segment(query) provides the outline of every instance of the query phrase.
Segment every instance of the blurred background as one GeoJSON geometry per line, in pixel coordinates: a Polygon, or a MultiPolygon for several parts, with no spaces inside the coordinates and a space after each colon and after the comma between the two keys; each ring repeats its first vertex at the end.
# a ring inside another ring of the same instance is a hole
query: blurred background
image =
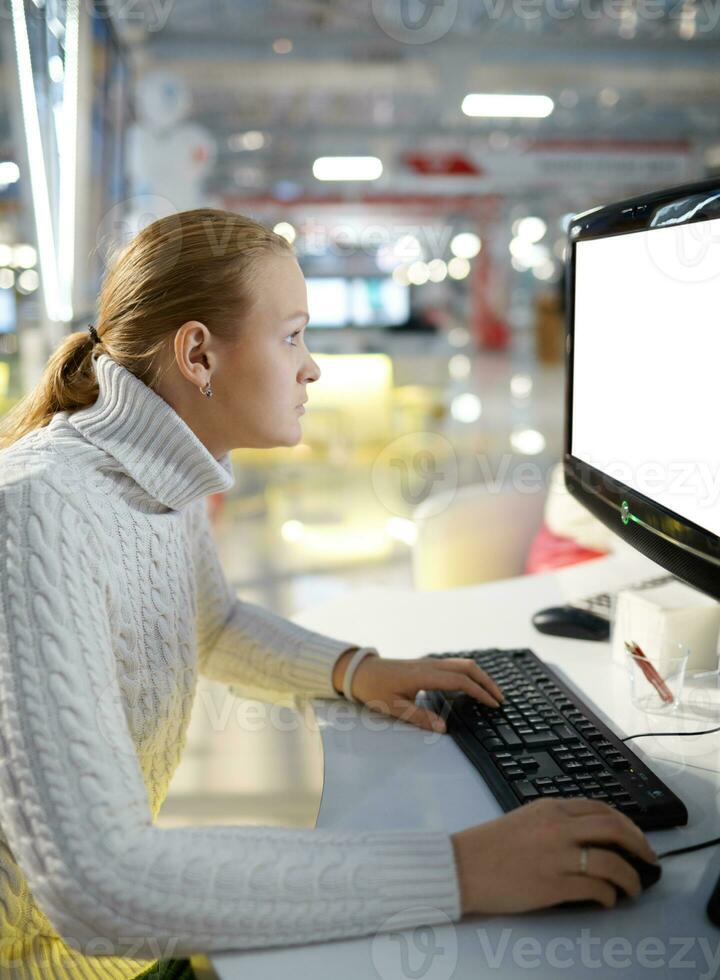
{"type": "MultiPolygon", "coordinates": [[[[562,450],[565,233],[571,214],[657,188],[720,174],[720,8],[709,0],[94,0],[6,0],[0,17],[0,415],[34,384],[59,338],[92,322],[102,272],[114,250],[157,216],[208,204],[249,214],[290,239],[307,278],[310,318],[306,342],[322,367],[322,380],[311,388],[301,443],[290,449],[234,452],[235,487],[209,501],[224,567],[240,596],[287,616],[359,586],[434,589],[467,585],[592,558],[613,545],[565,506],[556,468],[562,450]]],[[[209,774],[211,727],[195,718],[187,756],[164,811],[164,819],[267,819],[294,778],[295,794],[279,820],[310,821],[317,786],[290,761],[269,773],[262,760],[248,770],[243,807],[237,808],[237,772],[227,793],[209,774]],[[199,792],[216,789],[216,810],[198,808],[199,792]]]]}

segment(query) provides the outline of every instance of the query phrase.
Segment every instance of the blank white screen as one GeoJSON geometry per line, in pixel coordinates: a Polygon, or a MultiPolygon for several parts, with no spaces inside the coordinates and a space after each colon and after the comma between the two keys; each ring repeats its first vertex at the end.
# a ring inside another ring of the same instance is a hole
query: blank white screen
{"type": "Polygon", "coordinates": [[[720,220],[711,220],[687,226],[663,228],[577,243],[575,292],[574,369],[571,454],[712,533],[720,534],[720,249],[720,220]]]}

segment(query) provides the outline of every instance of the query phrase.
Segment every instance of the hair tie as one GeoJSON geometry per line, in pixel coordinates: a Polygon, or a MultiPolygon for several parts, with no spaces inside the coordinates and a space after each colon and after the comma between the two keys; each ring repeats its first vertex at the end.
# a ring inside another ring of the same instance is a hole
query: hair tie
{"type": "Polygon", "coordinates": [[[95,345],[100,342],[100,339],[93,324],[90,324],[88,328],[94,346],[95,345]]]}

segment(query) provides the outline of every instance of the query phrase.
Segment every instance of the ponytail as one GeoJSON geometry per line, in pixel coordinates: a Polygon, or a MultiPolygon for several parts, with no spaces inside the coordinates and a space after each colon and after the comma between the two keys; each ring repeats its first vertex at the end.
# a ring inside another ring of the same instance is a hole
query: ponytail
{"type": "Polygon", "coordinates": [[[57,412],[78,410],[93,404],[99,395],[92,362],[94,343],[87,330],[70,334],[53,354],[46,365],[40,381],[35,388],[12,409],[0,422],[0,449],[6,448],[32,430],[46,426],[57,412]]]}

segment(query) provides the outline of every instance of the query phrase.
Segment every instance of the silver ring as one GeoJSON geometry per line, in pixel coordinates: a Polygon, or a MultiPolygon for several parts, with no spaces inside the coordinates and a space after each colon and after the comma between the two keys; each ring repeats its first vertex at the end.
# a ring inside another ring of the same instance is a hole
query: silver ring
{"type": "Polygon", "coordinates": [[[587,847],[582,846],[580,852],[580,861],[579,874],[588,874],[588,851],[587,847]]]}

